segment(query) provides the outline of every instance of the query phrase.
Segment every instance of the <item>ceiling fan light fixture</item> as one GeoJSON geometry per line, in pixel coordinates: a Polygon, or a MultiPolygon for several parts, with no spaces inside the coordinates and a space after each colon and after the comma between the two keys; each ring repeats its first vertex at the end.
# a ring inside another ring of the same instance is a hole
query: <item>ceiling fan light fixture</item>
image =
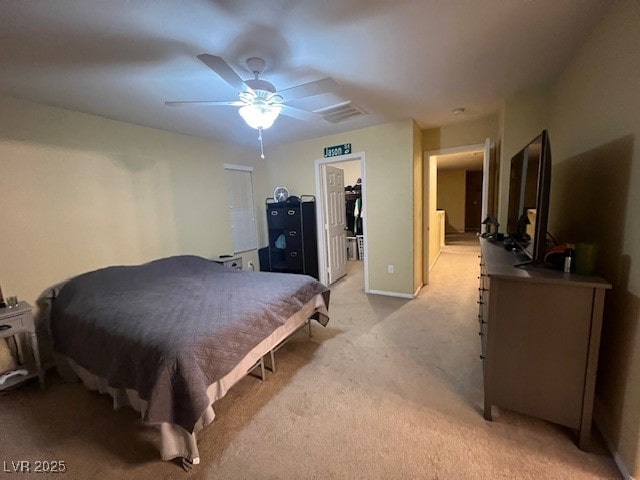
{"type": "Polygon", "coordinates": [[[239,110],[239,114],[250,127],[258,130],[270,128],[282,110],[282,105],[276,104],[258,104],[254,103],[252,104],[243,106],[239,110]]]}

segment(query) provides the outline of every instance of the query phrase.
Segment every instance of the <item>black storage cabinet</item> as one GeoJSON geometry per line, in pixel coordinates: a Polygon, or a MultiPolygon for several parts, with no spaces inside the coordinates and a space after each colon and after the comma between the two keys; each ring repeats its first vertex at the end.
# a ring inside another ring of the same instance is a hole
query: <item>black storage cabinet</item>
{"type": "Polygon", "coordinates": [[[291,197],[284,202],[278,202],[271,198],[266,199],[266,208],[268,232],[268,269],[273,272],[306,274],[318,279],[318,263],[317,250],[315,197],[310,195],[304,195],[299,198],[291,197]]]}

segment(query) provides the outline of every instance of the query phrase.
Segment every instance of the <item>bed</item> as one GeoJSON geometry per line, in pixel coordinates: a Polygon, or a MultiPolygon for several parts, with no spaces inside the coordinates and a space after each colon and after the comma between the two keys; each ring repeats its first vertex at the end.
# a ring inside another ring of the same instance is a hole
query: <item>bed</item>
{"type": "Polygon", "coordinates": [[[177,256],[158,260],[143,265],[109,267],[80,275],[44,291],[38,301],[48,319],[56,364],[61,375],[68,380],[80,379],[88,388],[112,395],[115,409],[127,404],[139,411],[144,421],[159,428],[161,457],[166,461],[180,456],[192,465],[200,462],[195,434],[214,420],[212,404],[227,393],[228,389],[257,365],[264,366],[263,359],[313,318],[325,326],[328,321],[329,290],[310,276],[233,270],[197,256],[177,256]]]}

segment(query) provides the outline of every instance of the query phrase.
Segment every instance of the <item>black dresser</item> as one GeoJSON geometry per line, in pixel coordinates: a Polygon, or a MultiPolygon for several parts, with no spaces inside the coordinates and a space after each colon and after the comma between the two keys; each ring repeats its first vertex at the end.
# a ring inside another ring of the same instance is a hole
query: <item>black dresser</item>
{"type": "Polygon", "coordinates": [[[269,243],[268,248],[268,261],[266,265],[261,264],[261,270],[276,272],[306,274],[318,279],[318,263],[317,250],[315,197],[310,195],[304,195],[299,198],[291,197],[283,202],[277,202],[272,198],[266,198],[266,208],[269,243]]]}

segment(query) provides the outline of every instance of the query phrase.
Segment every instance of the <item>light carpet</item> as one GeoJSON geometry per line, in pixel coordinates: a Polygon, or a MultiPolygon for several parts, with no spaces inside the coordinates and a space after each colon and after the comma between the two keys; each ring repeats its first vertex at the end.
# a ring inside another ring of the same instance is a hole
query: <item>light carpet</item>
{"type": "MultiPolygon", "coordinates": [[[[130,408],[112,412],[110,398],[84,389],[80,384],[65,384],[50,370],[45,393],[34,382],[0,397],[0,461],[63,460],[67,467],[66,475],[31,475],[35,478],[140,479],[200,478],[215,479],[584,479],[620,478],[616,467],[607,452],[586,453],[576,448],[571,431],[553,424],[502,410],[495,412],[493,423],[482,419],[482,375],[477,320],[478,242],[463,236],[445,248],[431,273],[431,281],[414,301],[364,294],[362,262],[350,262],[349,275],[332,287],[329,327],[314,326],[314,336],[310,339],[301,332],[277,353],[278,370],[263,382],[251,377],[243,378],[214,408],[218,418],[198,437],[202,463],[186,474],[177,463],[160,461],[153,442],[157,439],[130,408]]],[[[24,474],[10,478],[29,478],[24,474]]]]}

